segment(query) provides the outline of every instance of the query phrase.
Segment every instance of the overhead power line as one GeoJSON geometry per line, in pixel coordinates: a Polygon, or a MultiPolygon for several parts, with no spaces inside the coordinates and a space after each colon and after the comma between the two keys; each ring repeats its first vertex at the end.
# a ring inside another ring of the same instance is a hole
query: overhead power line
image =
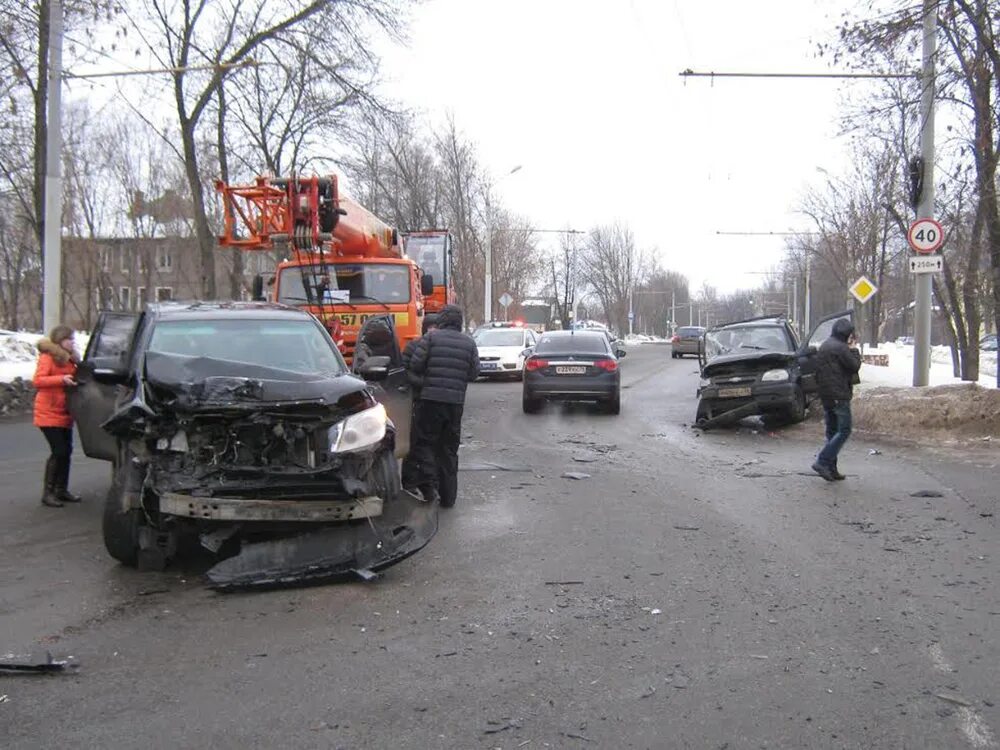
{"type": "Polygon", "coordinates": [[[736,78],[810,79],[919,79],[920,73],[872,73],[868,72],[852,73],[806,73],[784,72],[715,71],[703,72],[686,69],[678,74],[682,77],[736,78]]]}

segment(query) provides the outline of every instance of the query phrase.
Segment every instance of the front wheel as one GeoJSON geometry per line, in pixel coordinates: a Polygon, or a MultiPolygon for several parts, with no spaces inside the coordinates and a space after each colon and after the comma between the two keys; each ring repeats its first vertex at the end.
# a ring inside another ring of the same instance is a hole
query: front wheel
{"type": "Polygon", "coordinates": [[[110,556],[126,566],[135,567],[138,561],[139,545],[139,531],[142,524],[142,511],[138,509],[122,510],[122,498],[123,488],[117,470],[113,476],[111,485],[106,496],[102,522],[102,533],[105,546],[110,556]]]}
{"type": "Polygon", "coordinates": [[[801,388],[797,386],[794,396],[794,400],[792,405],[787,412],[787,419],[789,423],[796,424],[804,421],[806,414],[806,408],[805,397],[801,388]]]}

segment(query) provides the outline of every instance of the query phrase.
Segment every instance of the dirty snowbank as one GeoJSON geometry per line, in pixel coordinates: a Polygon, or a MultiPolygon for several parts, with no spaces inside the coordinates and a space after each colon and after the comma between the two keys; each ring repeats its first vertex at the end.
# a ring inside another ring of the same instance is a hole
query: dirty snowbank
{"type": "Polygon", "coordinates": [[[928,437],[962,439],[1000,438],[1000,390],[981,386],[974,383],[961,383],[922,388],[904,387],[877,387],[860,392],[855,398],[852,410],[854,425],[858,430],[910,439],[928,437]]]}

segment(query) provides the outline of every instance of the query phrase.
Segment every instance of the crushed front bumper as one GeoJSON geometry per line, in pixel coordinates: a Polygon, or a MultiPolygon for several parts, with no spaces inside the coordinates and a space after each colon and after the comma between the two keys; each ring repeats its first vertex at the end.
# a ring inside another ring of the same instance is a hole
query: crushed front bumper
{"type": "Polygon", "coordinates": [[[317,584],[353,577],[370,578],[376,572],[394,565],[423,548],[435,536],[438,526],[438,504],[423,501],[401,490],[394,498],[384,500],[381,506],[381,513],[263,541],[244,543],[239,553],[220,562],[206,573],[212,587],[221,590],[231,590],[317,584]]]}
{"type": "Polygon", "coordinates": [[[700,388],[698,411],[695,426],[705,428],[734,423],[746,417],[782,413],[794,408],[799,387],[793,382],[781,382],[779,383],[755,383],[749,386],[750,394],[746,396],[724,397],[720,393],[732,388],[726,386],[708,385],[700,388]]]}

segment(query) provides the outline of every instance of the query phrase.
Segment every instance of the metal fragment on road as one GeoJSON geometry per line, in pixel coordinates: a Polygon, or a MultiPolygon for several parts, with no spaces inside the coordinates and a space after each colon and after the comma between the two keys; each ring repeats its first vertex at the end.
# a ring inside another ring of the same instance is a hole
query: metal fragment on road
{"type": "Polygon", "coordinates": [[[689,531],[693,531],[700,530],[700,526],[684,525],[674,525],[673,528],[679,530],[689,531]]]}
{"type": "Polygon", "coordinates": [[[580,472],[565,472],[560,477],[573,480],[582,480],[591,478],[591,475],[586,473],[580,472]]]}
{"type": "Polygon", "coordinates": [[[935,697],[936,697],[947,702],[965,707],[969,707],[974,704],[958,694],[943,691],[941,692],[935,693],[935,697]]]}
{"type": "Polygon", "coordinates": [[[925,490],[918,490],[910,494],[911,497],[924,498],[941,498],[945,496],[942,492],[935,490],[925,490]]]}
{"type": "Polygon", "coordinates": [[[40,654],[22,655],[7,654],[0,662],[0,673],[23,674],[46,674],[63,673],[70,669],[74,669],[78,666],[70,658],[62,659],[54,659],[48,651],[40,654]]]}

